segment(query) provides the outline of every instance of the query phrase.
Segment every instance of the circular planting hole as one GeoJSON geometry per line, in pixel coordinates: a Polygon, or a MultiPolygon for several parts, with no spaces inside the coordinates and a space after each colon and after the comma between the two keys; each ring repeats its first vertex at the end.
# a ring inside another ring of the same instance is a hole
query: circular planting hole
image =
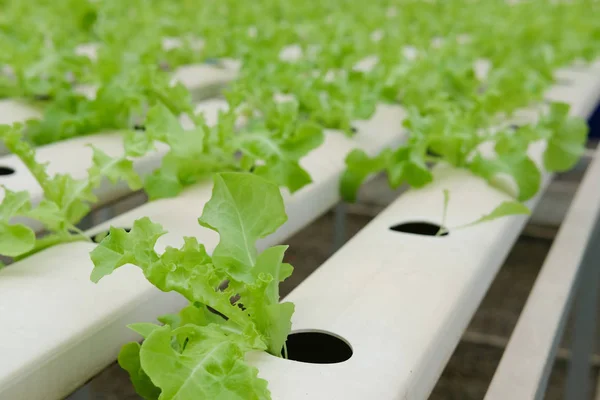
{"type": "Polygon", "coordinates": [[[146,129],[147,128],[143,125],[139,124],[135,124],[133,127],[134,130],[139,131],[145,131],[146,129]]]}
{"type": "Polygon", "coordinates": [[[14,169],[10,167],[0,166],[0,176],[6,176],[11,175],[15,173],[15,171],[14,169]]]}
{"type": "Polygon", "coordinates": [[[425,222],[408,222],[399,224],[390,227],[391,230],[397,232],[436,237],[437,236],[446,236],[449,234],[445,227],[443,227],[437,224],[425,222]],[[442,228],[443,228],[445,232],[439,233],[442,228]]]}
{"type": "MultiPolygon", "coordinates": [[[[103,239],[110,235],[110,231],[106,230],[108,231],[103,231],[91,236],[90,237],[91,240],[96,243],[100,243],[103,239]]],[[[121,228],[124,229],[128,234],[131,230],[131,228],[121,228]]]]}
{"type": "Polygon", "coordinates": [[[312,331],[300,331],[292,333],[288,336],[286,343],[287,353],[287,358],[294,361],[317,364],[332,364],[344,362],[352,357],[353,351],[349,343],[342,338],[334,334],[324,331],[310,330],[312,331]]]}
{"type": "Polygon", "coordinates": [[[350,129],[353,134],[355,134],[359,131],[358,130],[355,126],[351,126],[351,128],[350,129]]]}

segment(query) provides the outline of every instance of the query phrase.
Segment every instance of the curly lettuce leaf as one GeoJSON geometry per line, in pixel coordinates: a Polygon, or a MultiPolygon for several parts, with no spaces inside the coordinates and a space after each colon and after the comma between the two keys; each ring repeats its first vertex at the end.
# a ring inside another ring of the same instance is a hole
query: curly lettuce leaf
{"type": "Polygon", "coordinates": [[[98,186],[103,178],[108,178],[112,183],[116,183],[122,180],[126,181],[131,190],[136,190],[142,187],[141,179],[134,169],[132,161],[124,157],[112,158],[98,148],[91,146],[93,150],[93,165],[88,171],[89,175],[89,179],[94,186],[98,186]]]}
{"type": "Polygon", "coordinates": [[[252,278],[251,270],[256,264],[257,253],[256,246],[256,241],[276,231],[287,219],[283,200],[276,185],[251,174],[229,173],[215,174],[213,192],[211,199],[205,206],[199,221],[200,225],[218,232],[221,240],[212,253],[213,261],[219,268],[226,269],[231,276],[241,281],[250,282],[252,278]]]}
{"type": "Polygon", "coordinates": [[[391,187],[396,188],[400,186],[405,182],[414,187],[421,187],[427,184],[433,180],[432,174],[427,167],[423,158],[411,148],[407,146],[402,146],[395,150],[389,149],[384,150],[374,157],[370,157],[363,151],[357,149],[350,152],[346,158],[346,169],[341,178],[340,186],[342,197],[345,201],[352,202],[356,201],[357,194],[360,187],[370,176],[382,172],[387,172],[389,182],[391,187]]]}
{"type": "Polygon", "coordinates": [[[288,188],[292,194],[313,181],[310,176],[302,167],[299,162],[301,158],[322,144],[324,140],[323,128],[314,122],[302,119],[299,113],[298,102],[289,100],[279,103],[272,104],[268,101],[259,108],[263,120],[253,120],[254,124],[241,132],[233,140],[233,146],[243,154],[247,161],[255,166],[252,172],[274,182],[280,186],[288,188]]]}
{"type": "Polygon", "coordinates": [[[137,393],[145,400],[158,400],[161,393],[161,390],[153,384],[151,380],[142,367],[140,359],[140,355],[141,347],[139,343],[135,342],[131,342],[122,347],[119,353],[117,361],[122,368],[128,372],[131,381],[137,393]]]}
{"type": "Polygon", "coordinates": [[[276,107],[266,110],[268,113],[237,133],[235,124],[237,115],[233,110],[220,113],[216,126],[210,128],[204,120],[202,114],[192,115],[194,126],[190,129],[184,129],[176,116],[165,106],[158,104],[148,111],[146,123],[146,130],[144,134],[130,132],[125,135],[125,146],[128,155],[136,157],[142,156],[153,147],[153,141],[160,141],[171,147],[162,160],[161,166],[145,179],[145,189],[151,199],[176,196],[186,187],[199,181],[214,172],[251,170],[256,174],[287,188],[293,193],[311,182],[311,177],[300,165],[299,160],[309,152],[321,144],[324,138],[322,128],[316,124],[309,121],[295,122],[292,117],[297,117],[297,110],[287,111],[287,107],[276,107]],[[243,157],[237,157],[240,151],[243,157]]]}
{"type": "Polygon", "coordinates": [[[215,175],[215,183],[212,196],[199,219],[200,224],[218,232],[221,238],[211,257],[195,238],[186,237],[180,249],[169,247],[160,255],[154,249],[156,242],[165,232],[161,226],[145,218],[135,221],[130,233],[120,229],[110,228],[110,234],[90,253],[94,266],[91,277],[94,283],[123,265],[133,264],[141,268],[148,280],[162,291],[175,291],[181,294],[194,305],[205,305],[216,311],[224,317],[223,321],[210,318],[204,309],[188,308],[185,314],[164,317],[163,321],[177,327],[186,320],[198,325],[221,322],[253,342],[253,348],[265,348],[278,356],[290,330],[293,305],[289,303],[279,304],[278,283],[290,275],[293,269],[289,264],[282,263],[286,246],[276,246],[268,249],[259,254],[256,248],[257,240],[275,231],[287,219],[281,195],[276,185],[264,179],[249,173],[224,173],[215,175]],[[260,341],[251,338],[258,336],[260,341]]]}
{"type": "Polygon", "coordinates": [[[160,258],[153,249],[158,238],[166,233],[160,225],[151,222],[149,218],[146,217],[135,221],[131,230],[129,233],[124,230],[111,227],[109,231],[109,235],[103,239],[99,246],[92,251],[91,256],[94,266],[91,277],[92,282],[97,282],[103,277],[111,273],[118,268],[129,263],[141,264],[145,267],[149,267],[160,258]]]}
{"type": "Polygon", "coordinates": [[[294,311],[294,304],[288,302],[280,303],[279,284],[292,274],[294,268],[289,264],[282,262],[287,246],[274,246],[259,254],[252,272],[256,279],[254,285],[249,285],[247,293],[241,292],[240,300],[257,325],[257,329],[265,335],[268,346],[268,351],[272,354],[280,354],[291,328],[291,318],[294,311]]]}
{"type": "Polygon", "coordinates": [[[140,363],[144,372],[161,391],[160,400],[178,399],[182,400],[213,399],[265,400],[270,399],[270,393],[267,388],[267,382],[259,378],[257,369],[248,365],[244,359],[245,352],[249,350],[242,341],[236,340],[235,336],[214,326],[205,327],[190,325],[186,325],[176,329],[166,326],[154,330],[143,343],[139,353],[140,363]],[[173,348],[172,342],[173,336],[186,334],[185,347],[179,351],[173,348]]]}
{"type": "Polygon", "coordinates": [[[10,221],[13,217],[26,215],[30,212],[31,206],[28,193],[23,191],[19,192],[11,191],[4,187],[4,197],[0,205],[0,254],[11,257],[17,256],[27,252],[34,248],[36,239],[34,230],[23,224],[11,224],[10,221]]]}
{"type": "Polygon", "coordinates": [[[383,150],[377,157],[369,157],[363,150],[355,149],[348,154],[345,159],[346,169],[342,175],[340,185],[341,195],[344,200],[350,202],[355,202],[359,188],[366,181],[368,177],[384,170],[387,166],[392,153],[390,149],[383,150]]]}
{"type": "Polygon", "coordinates": [[[182,127],[178,118],[165,106],[158,103],[147,112],[146,127],[144,134],[133,132],[128,133],[125,138],[125,147],[128,155],[138,157],[143,155],[152,149],[155,141],[164,143],[170,147],[169,151],[162,159],[161,166],[145,178],[144,187],[151,200],[176,196],[187,186],[195,183],[212,172],[234,169],[235,161],[227,152],[208,145],[211,131],[204,121],[202,115],[193,116],[195,125],[192,129],[187,130],[182,127]]]}
{"type": "Polygon", "coordinates": [[[87,236],[77,229],[76,225],[90,210],[93,203],[97,201],[94,191],[106,177],[111,181],[126,180],[132,189],[138,188],[140,184],[131,161],[125,158],[111,158],[97,148],[93,150],[93,163],[89,169],[87,178],[77,179],[65,174],[49,175],[47,171],[47,165],[37,162],[35,151],[23,138],[23,127],[20,123],[10,127],[0,126],[0,136],[9,150],[21,159],[42,189],[43,197],[38,205],[31,207],[29,194],[22,192],[14,193],[5,188],[5,197],[0,207],[0,215],[6,216],[6,224],[1,233],[6,244],[13,242],[12,246],[0,249],[0,253],[18,259],[22,258],[35,252],[56,244],[78,240],[88,240],[87,236]],[[25,217],[39,221],[48,230],[48,235],[36,240],[31,229],[21,224],[10,225],[8,220],[18,216],[25,217]],[[32,247],[32,236],[34,239],[32,247]]]}
{"type": "Polygon", "coordinates": [[[427,167],[422,157],[421,157],[409,147],[399,147],[388,160],[387,172],[390,184],[393,188],[397,188],[406,182],[411,186],[417,188],[421,187],[429,183],[433,180],[433,176],[427,167]]]}
{"type": "Polygon", "coordinates": [[[572,168],[579,160],[585,149],[589,129],[585,120],[580,118],[571,117],[568,115],[570,107],[567,103],[552,103],[550,109],[549,115],[544,118],[540,125],[551,133],[548,139],[548,144],[543,156],[544,166],[548,171],[559,172],[563,172],[572,168]]]}
{"type": "Polygon", "coordinates": [[[486,158],[479,154],[477,154],[469,165],[469,169],[475,174],[484,178],[493,185],[502,190],[507,189],[496,179],[500,173],[506,174],[513,178],[517,186],[518,190],[516,197],[520,201],[525,201],[533,197],[538,191],[541,184],[541,172],[533,160],[526,155],[514,154],[508,154],[500,155],[493,159],[486,158]]]}

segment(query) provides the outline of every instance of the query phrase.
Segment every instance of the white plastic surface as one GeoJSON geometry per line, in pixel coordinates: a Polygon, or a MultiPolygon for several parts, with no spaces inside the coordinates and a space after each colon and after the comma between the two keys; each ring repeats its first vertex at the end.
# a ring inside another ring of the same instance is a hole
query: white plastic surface
{"type": "MultiPolygon", "coordinates": [[[[181,297],[162,293],[149,285],[139,270],[132,266],[122,268],[96,285],[88,281],[92,266],[88,253],[94,246],[87,243],[72,243],[49,249],[0,271],[0,326],[6,327],[0,333],[0,399],[52,400],[65,396],[115,359],[121,345],[137,337],[124,326],[131,322],[153,321],[157,315],[175,311],[184,304],[181,297]]],[[[353,148],[360,147],[372,154],[387,145],[398,144],[403,138],[401,124],[404,114],[398,107],[380,106],[373,120],[356,123],[359,133],[351,140],[339,133],[328,133],[325,144],[301,162],[313,177],[314,182],[293,195],[286,195],[286,208],[290,219],[278,232],[260,243],[261,247],[278,243],[330,208],[338,199],[338,182],[347,152],[353,148]]],[[[109,226],[129,227],[135,219],[145,215],[162,224],[169,233],[160,239],[158,247],[181,245],[183,235],[195,236],[211,250],[216,243],[217,235],[197,225],[197,219],[206,201],[210,198],[211,184],[205,183],[191,188],[176,198],[151,202],[116,218],[90,232],[95,233],[109,226]]]]}

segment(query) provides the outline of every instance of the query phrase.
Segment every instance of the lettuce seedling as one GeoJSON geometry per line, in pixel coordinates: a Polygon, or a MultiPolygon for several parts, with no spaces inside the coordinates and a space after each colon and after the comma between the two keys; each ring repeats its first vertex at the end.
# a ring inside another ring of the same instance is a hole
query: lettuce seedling
{"type": "Polygon", "coordinates": [[[291,317],[295,308],[291,302],[279,303],[279,283],[291,275],[293,267],[282,260],[287,246],[273,246],[260,253],[256,247],[256,241],[274,232],[287,220],[283,200],[277,185],[254,174],[237,172],[215,174],[212,195],[198,221],[203,227],[218,232],[220,239],[211,256],[196,238],[186,236],[180,248],[167,247],[161,254],[155,251],[157,240],[166,233],[162,226],[145,217],[135,221],[130,232],[111,227],[110,234],[90,253],[94,266],[90,279],[95,282],[126,264],[134,264],[140,268],[149,282],[164,292],[176,291],[190,302],[180,313],[159,318],[163,325],[143,323],[129,326],[144,337],[142,344],[130,343],[123,347],[119,356],[119,364],[128,371],[138,393],[146,399],[271,399],[266,382],[257,376],[258,370],[244,360],[246,352],[257,350],[280,356],[291,327],[291,317]]]}
{"type": "Polygon", "coordinates": [[[99,149],[93,147],[93,162],[85,179],[76,179],[67,174],[57,174],[51,177],[47,171],[47,164],[39,163],[35,157],[35,151],[23,137],[23,127],[20,123],[12,126],[0,125],[0,136],[9,150],[21,160],[43,190],[43,197],[38,205],[31,205],[29,192],[24,191],[14,192],[4,186],[4,197],[0,205],[0,255],[11,257],[17,260],[51,246],[62,243],[83,240],[90,240],[76,225],[90,210],[93,203],[97,201],[94,191],[106,177],[114,183],[121,180],[126,181],[131,189],[135,190],[141,188],[141,182],[134,170],[132,161],[124,157],[111,158],[99,149]],[[16,216],[36,221],[44,227],[47,234],[37,240],[34,230],[24,223],[13,223],[16,216]]]}

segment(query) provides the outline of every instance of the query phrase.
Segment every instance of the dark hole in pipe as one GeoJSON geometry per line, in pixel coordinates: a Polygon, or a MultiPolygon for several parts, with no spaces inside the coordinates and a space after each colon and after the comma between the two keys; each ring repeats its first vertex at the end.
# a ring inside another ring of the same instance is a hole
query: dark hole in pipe
{"type": "Polygon", "coordinates": [[[10,167],[0,166],[0,176],[6,176],[11,175],[15,173],[15,171],[14,169],[10,167]]]}
{"type": "MultiPolygon", "coordinates": [[[[334,334],[323,331],[305,331],[292,333],[288,337],[286,343],[288,359],[300,362],[318,364],[332,364],[344,362],[352,357],[353,351],[348,342],[334,334]]],[[[283,349],[281,354],[284,355],[283,349]]]]}
{"type": "Polygon", "coordinates": [[[419,221],[420,222],[408,222],[395,225],[390,228],[392,231],[419,235],[432,236],[446,236],[450,233],[444,228],[444,232],[438,235],[438,233],[442,227],[440,225],[432,223],[419,221]]]}
{"type": "Polygon", "coordinates": [[[147,128],[143,125],[137,124],[135,124],[133,128],[134,130],[139,131],[145,131],[146,129],[147,128]]]}
{"type": "MultiPolygon", "coordinates": [[[[107,230],[107,231],[100,232],[94,235],[90,236],[90,238],[93,242],[98,243],[99,243],[105,238],[110,235],[110,231],[107,230]]],[[[129,233],[131,230],[131,228],[122,228],[124,231],[129,233]]]]}
{"type": "Polygon", "coordinates": [[[350,129],[353,134],[354,134],[358,132],[358,129],[355,127],[353,126],[352,125],[350,129]]]}

